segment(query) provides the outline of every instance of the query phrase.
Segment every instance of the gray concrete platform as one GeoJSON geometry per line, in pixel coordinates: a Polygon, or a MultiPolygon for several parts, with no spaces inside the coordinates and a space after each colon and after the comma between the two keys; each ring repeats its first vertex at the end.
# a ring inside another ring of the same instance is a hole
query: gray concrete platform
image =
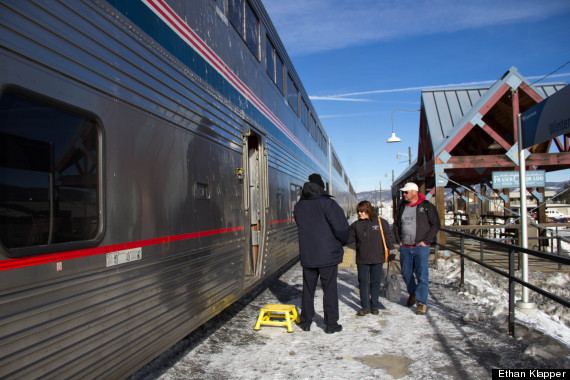
{"type": "Polygon", "coordinates": [[[325,334],[322,309],[322,289],[318,288],[315,301],[317,315],[310,331],[305,332],[295,325],[293,333],[287,333],[286,327],[264,326],[258,331],[253,330],[260,308],[270,303],[292,304],[300,307],[302,283],[302,267],[297,263],[258,291],[234,304],[146,368],[134,375],[132,379],[310,379],[490,379],[492,368],[510,369],[519,368],[553,368],[568,364],[568,352],[561,348],[548,360],[533,354],[529,348],[532,342],[544,338],[527,331],[526,337],[515,338],[508,335],[505,321],[491,318],[477,318],[473,316],[486,314],[481,307],[460,294],[435,268],[430,268],[430,291],[427,316],[415,316],[414,309],[406,306],[407,294],[403,293],[399,303],[380,298],[384,307],[378,315],[356,316],[359,306],[356,270],[351,252],[347,251],[344,262],[339,268],[338,280],[341,333],[325,334]]]}

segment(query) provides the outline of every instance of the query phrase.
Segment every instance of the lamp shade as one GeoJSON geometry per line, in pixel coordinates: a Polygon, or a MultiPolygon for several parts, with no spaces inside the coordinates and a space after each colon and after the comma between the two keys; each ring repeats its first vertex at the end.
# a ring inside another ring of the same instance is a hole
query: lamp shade
{"type": "Polygon", "coordinates": [[[386,141],[389,143],[401,142],[401,139],[395,135],[395,132],[392,132],[392,136],[386,141]]]}

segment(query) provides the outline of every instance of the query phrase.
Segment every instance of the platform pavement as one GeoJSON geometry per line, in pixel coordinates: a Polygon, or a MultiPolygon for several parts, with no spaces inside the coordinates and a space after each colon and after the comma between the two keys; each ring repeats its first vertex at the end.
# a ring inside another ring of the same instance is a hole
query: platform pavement
{"type": "Polygon", "coordinates": [[[343,262],[338,266],[341,268],[350,268],[356,270],[355,256],[356,252],[353,248],[345,247],[344,246],[344,251],[343,262]]]}
{"type": "Polygon", "coordinates": [[[257,293],[238,301],[179,344],[178,350],[165,355],[168,369],[158,370],[159,374],[145,375],[141,372],[132,379],[255,379],[259,378],[288,379],[491,379],[491,368],[555,368],[560,365],[560,357],[549,361],[536,359],[524,353],[530,344],[523,339],[516,339],[507,335],[505,324],[495,320],[465,321],[463,317],[468,313],[478,313],[477,306],[457,296],[457,290],[446,284],[433,267],[430,276],[430,291],[427,316],[415,316],[414,309],[405,306],[407,295],[403,293],[399,303],[392,303],[381,296],[382,308],[379,315],[356,316],[359,306],[356,271],[353,262],[354,256],[348,251],[338,276],[340,322],[344,329],[338,334],[325,334],[322,307],[322,290],[318,287],[315,297],[316,316],[310,332],[305,332],[295,325],[293,333],[288,333],[285,327],[264,326],[258,331],[253,330],[261,307],[271,303],[291,304],[300,309],[302,282],[302,267],[297,263],[257,293]]]}

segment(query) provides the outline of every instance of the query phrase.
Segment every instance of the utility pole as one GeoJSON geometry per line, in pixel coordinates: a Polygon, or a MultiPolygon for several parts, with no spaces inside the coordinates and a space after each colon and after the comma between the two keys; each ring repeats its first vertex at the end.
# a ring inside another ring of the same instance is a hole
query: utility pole
{"type": "Polygon", "coordinates": [[[382,199],[382,194],[381,179],[379,182],[379,193],[380,209],[380,215],[382,215],[383,204],[382,199]]]}

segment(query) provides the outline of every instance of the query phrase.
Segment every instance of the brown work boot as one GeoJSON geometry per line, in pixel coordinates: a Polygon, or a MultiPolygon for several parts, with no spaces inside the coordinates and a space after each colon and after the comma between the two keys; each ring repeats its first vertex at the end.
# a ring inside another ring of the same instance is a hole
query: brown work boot
{"type": "Polygon", "coordinates": [[[371,312],[373,315],[378,315],[379,313],[379,309],[372,309],[371,312]]]}
{"type": "Polygon", "coordinates": [[[415,305],[416,301],[416,297],[415,294],[411,294],[408,299],[407,302],[407,306],[409,307],[415,305]]]}
{"type": "Polygon", "coordinates": [[[416,314],[419,315],[425,315],[427,312],[427,306],[424,304],[420,302],[419,301],[416,310],[416,314]]]}
{"type": "Polygon", "coordinates": [[[370,310],[366,309],[362,309],[355,315],[360,316],[364,316],[370,313],[370,310]]]}

